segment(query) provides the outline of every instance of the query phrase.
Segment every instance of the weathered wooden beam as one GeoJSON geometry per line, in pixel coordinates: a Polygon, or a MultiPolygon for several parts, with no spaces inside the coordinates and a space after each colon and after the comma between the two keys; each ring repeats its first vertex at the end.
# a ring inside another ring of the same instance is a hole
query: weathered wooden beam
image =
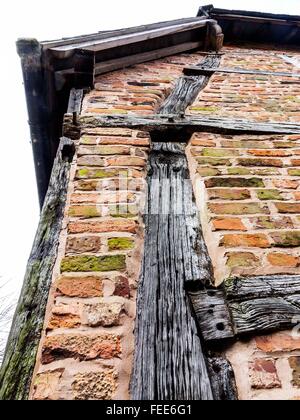
{"type": "Polygon", "coordinates": [[[207,37],[206,48],[217,52],[221,50],[223,46],[224,36],[221,26],[219,25],[217,21],[211,21],[207,23],[208,30],[207,37]]]}
{"type": "Polygon", "coordinates": [[[214,20],[199,18],[198,19],[186,22],[178,22],[174,24],[171,21],[163,27],[155,28],[151,27],[143,31],[121,34],[117,32],[112,32],[110,37],[97,37],[92,41],[78,40],[71,44],[67,43],[63,45],[52,46],[51,51],[57,56],[62,56],[62,53],[66,53],[77,48],[83,48],[87,50],[96,52],[131,44],[174,34],[185,31],[197,30],[206,26],[208,22],[212,21],[214,20]]]}
{"type": "Polygon", "coordinates": [[[205,342],[227,341],[243,335],[251,335],[291,328],[300,320],[300,276],[294,275],[270,275],[268,276],[260,276],[233,278],[226,281],[222,287],[216,288],[215,287],[192,289],[188,292],[194,309],[200,331],[205,342]]]}
{"type": "Polygon", "coordinates": [[[83,89],[80,89],[72,88],[70,92],[69,100],[68,105],[67,113],[71,113],[72,114],[76,113],[77,115],[80,113],[82,104],[83,96],[83,89]]]}
{"type": "Polygon", "coordinates": [[[267,276],[257,276],[228,279],[225,283],[226,298],[231,302],[238,302],[253,299],[258,299],[261,297],[267,298],[268,297],[276,297],[287,296],[295,294],[300,294],[300,275],[271,275],[267,276]]]}
{"type": "MultiPolygon", "coordinates": [[[[45,41],[41,43],[44,49],[54,49],[57,47],[79,45],[84,42],[85,43],[94,43],[95,41],[99,41],[110,38],[113,36],[122,36],[131,34],[144,32],[148,30],[154,29],[158,29],[179,24],[191,22],[198,22],[200,17],[191,17],[189,18],[177,19],[170,21],[166,21],[132,27],[113,30],[102,31],[95,33],[87,35],[64,38],[59,40],[45,41]]],[[[202,19],[206,19],[204,16],[202,19]]]]}
{"type": "Polygon", "coordinates": [[[208,369],[214,397],[214,400],[237,400],[238,396],[234,374],[233,368],[232,367],[228,360],[220,356],[215,356],[211,357],[208,357],[208,369]]]}
{"type": "Polygon", "coordinates": [[[20,400],[28,398],[35,361],[43,326],[45,313],[54,266],[57,256],[57,252],[65,205],[71,162],[75,150],[73,141],[62,137],[54,163],[48,190],[45,200],[33,246],[28,263],[21,293],[14,317],[0,373],[0,400],[20,400]]]}
{"type": "MultiPolygon", "coordinates": [[[[209,80],[209,76],[198,75],[188,76],[184,75],[178,79],[174,88],[171,93],[161,105],[158,112],[162,115],[167,114],[184,115],[185,110],[189,105],[193,103],[200,91],[202,89],[206,86],[209,80]]],[[[210,67],[217,67],[220,62],[220,56],[216,54],[217,55],[209,55],[202,60],[199,64],[199,66],[210,67]]]]}
{"type": "Polygon", "coordinates": [[[34,39],[21,39],[17,41],[17,50],[20,57],[23,75],[30,129],[34,159],[36,178],[38,188],[40,208],[42,206],[47,190],[51,169],[52,162],[51,145],[49,129],[49,112],[47,100],[47,96],[45,86],[45,74],[42,63],[42,52],[41,45],[34,39]]]}
{"type": "Polygon", "coordinates": [[[234,333],[229,310],[225,299],[224,298],[224,291],[216,289],[212,288],[188,292],[191,300],[202,336],[205,341],[213,341],[234,338],[234,333]]]}
{"type": "Polygon", "coordinates": [[[210,75],[215,72],[222,73],[227,73],[257,75],[266,75],[282,77],[287,77],[300,78],[300,73],[282,72],[276,72],[256,70],[238,69],[217,67],[211,68],[207,66],[200,66],[191,65],[184,67],[183,72],[187,75],[210,75]]]}
{"type": "Polygon", "coordinates": [[[84,49],[76,49],[73,60],[74,62],[74,87],[78,89],[83,88],[91,88],[94,86],[95,66],[95,52],[84,49]]]}
{"type": "Polygon", "coordinates": [[[73,125],[77,125],[77,118],[81,111],[82,103],[83,99],[84,91],[85,90],[81,89],[72,88],[70,92],[67,113],[73,115],[73,119],[72,121],[73,125]]]}
{"type": "MultiPolygon", "coordinates": [[[[172,115],[156,115],[151,116],[111,115],[81,115],[78,120],[82,128],[111,127],[124,127],[134,129],[139,129],[147,131],[165,131],[171,129],[178,130],[187,130],[191,133],[204,131],[220,133],[237,134],[300,134],[300,124],[286,123],[261,123],[244,120],[236,120],[227,118],[223,118],[204,116],[199,117],[191,116],[180,117],[172,115]]],[[[69,118],[67,114],[66,119],[69,125],[69,118]]]]}
{"type": "Polygon", "coordinates": [[[145,219],[145,236],[143,264],[139,284],[137,302],[137,314],[135,330],[135,354],[131,388],[132,399],[163,400],[212,400],[213,396],[204,354],[185,286],[186,282],[199,282],[203,284],[211,281],[211,265],[206,248],[198,251],[205,254],[206,264],[199,266],[197,253],[197,234],[201,233],[195,204],[193,198],[191,182],[188,177],[188,168],[184,150],[184,144],[174,143],[154,143],[149,159],[148,190],[145,219]]]}
{"type": "Polygon", "coordinates": [[[169,47],[154,50],[137,54],[130,55],[125,57],[100,62],[95,64],[95,75],[98,75],[112,71],[128,67],[134,65],[154,60],[173,55],[188,51],[197,50],[195,49],[200,48],[203,43],[200,41],[195,42],[187,42],[177,45],[169,47]]]}
{"type": "Polygon", "coordinates": [[[292,328],[299,322],[300,314],[300,294],[287,297],[276,297],[255,299],[251,299],[241,302],[228,303],[229,309],[232,315],[236,335],[254,334],[258,334],[265,332],[277,331],[292,328]]]}
{"type": "Polygon", "coordinates": [[[292,328],[299,322],[300,314],[300,276],[294,275],[270,275],[245,278],[237,278],[231,279],[225,282],[225,290],[227,303],[233,322],[234,331],[236,335],[255,334],[277,330],[292,328]]]}

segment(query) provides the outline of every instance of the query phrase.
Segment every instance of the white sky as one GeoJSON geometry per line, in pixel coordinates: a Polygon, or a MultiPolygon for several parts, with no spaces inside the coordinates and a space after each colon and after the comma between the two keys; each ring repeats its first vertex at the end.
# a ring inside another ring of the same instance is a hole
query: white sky
{"type": "Polygon", "coordinates": [[[0,68],[1,92],[0,110],[1,132],[0,161],[0,195],[1,199],[0,212],[0,276],[3,282],[9,281],[9,288],[18,293],[23,280],[23,276],[38,220],[38,203],[26,109],[19,59],[15,49],[15,42],[18,37],[34,37],[40,40],[61,38],[67,36],[87,34],[107,29],[113,29],[196,15],[199,6],[212,3],[218,7],[300,15],[300,0],[210,0],[205,1],[197,0],[95,0],[82,1],[74,0],[51,0],[47,2],[39,0],[10,0],[1,4],[1,21],[0,21],[2,60],[0,68]]]}

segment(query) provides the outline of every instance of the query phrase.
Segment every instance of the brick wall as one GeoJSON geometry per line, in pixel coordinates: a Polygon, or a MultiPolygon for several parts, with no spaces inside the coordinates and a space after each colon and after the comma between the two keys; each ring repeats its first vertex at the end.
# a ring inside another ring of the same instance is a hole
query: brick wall
{"type": "Polygon", "coordinates": [[[165,58],[147,63],[136,65],[122,71],[117,71],[96,77],[95,89],[88,95],[86,95],[83,105],[83,111],[87,113],[106,114],[153,114],[173,88],[177,78],[181,76],[183,68],[187,63],[192,64],[198,63],[203,59],[203,55],[195,53],[193,54],[182,54],[165,58]]]}
{"type": "MultiPolygon", "coordinates": [[[[231,276],[270,274],[300,274],[300,158],[300,135],[236,135],[197,133],[192,136],[187,149],[191,175],[205,238],[214,267],[216,285],[231,276]]],[[[191,115],[206,115],[260,122],[300,122],[299,101],[300,86],[298,78],[274,76],[216,73],[186,112],[191,115]]],[[[226,353],[234,368],[240,399],[300,399],[299,369],[300,363],[300,347],[299,334],[294,336],[290,330],[282,333],[242,341],[232,346],[226,353]]],[[[258,69],[268,71],[299,73],[300,69],[288,63],[281,57],[285,54],[294,59],[299,59],[299,54],[281,51],[270,51],[234,48],[225,48],[220,67],[258,69]]]]}
{"type": "MultiPolygon", "coordinates": [[[[291,77],[282,77],[266,75],[237,74],[232,73],[215,73],[206,88],[200,92],[194,103],[188,108],[187,113],[193,115],[207,115],[238,119],[245,119],[260,122],[282,122],[280,121],[300,123],[299,99],[300,89],[299,78],[291,77]]],[[[221,59],[220,67],[229,68],[240,68],[250,70],[258,69],[267,71],[299,73],[300,69],[284,60],[283,55],[287,54],[291,59],[299,60],[300,54],[281,51],[268,51],[248,49],[224,49],[225,54],[221,59]]]]}
{"type": "MultiPolygon", "coordinates": [[[[142,218],[147,158],[150,140],[146,132],[118,128],[82,129],[73,166],[68,195],[68,201],[52,288],[49,299],[43,336],[41,342],[31,392],[32,399],[128,399],[134,340],[133,334],[135,311],[135,296],[143,249],[143,222],[142,218]]],[[[181,54],[97,77],[94,90],[85,96],[81,114],[105,113],[110,114],[147,114],[155,112],[173,87],[186,62],[197,63],[204,57],[199,54],[181,54]]]]}
{"type": "Polygon", "coordinates": [[[270,335],[257,337],[249,341],[243,342],[239,342],[227,351],[226,356],[232,364],[235,374],[239,395],[239,399],[246,400],[300,400],[300,338],[292,335],[290,330],[270,335]]]}
{"type": "Polygon", "coordinates": [[[143,205],[144,181],[149,139],[145,133],[121,129],[107,129],[83,130],[77,149],[77,155],[70,184],[65,221],[65,228],[61,236],[60,253],[46,317],[45,330],[41,345],[32,392],[32,399],[97,399],[128,398],[128,388],[133,350],[133,322],[135,311],[135,291],[139,274],[143,243],[143,226],[140,211],[143,205]]]}
{"type": "Polygon", "coordinates": [[[300,274],[300,206],[299,202],[300,184],[299,178],[300,162],[296,155],[300,152],[300,136],[292,135],[283,136],[251,135],[234,136],[206,133],[193,134],[188,150],[198,202],[203,209],[202,216],[202,223],[205,228],[207,244],[214,261],[216,281],[219,283],[229,276],[236,275],[287,273],[300,274]]]}
{"type": "MultiPolygon", "coordinates": [[[[143,249],[143,228],[142,215],[149,136],[146,132],[116,128],[82,129],[73,166],[63,230],[61,234],[59,251],[31,393],[32,399],[129,399],[128,388],[132,364],[135,308],[135,296],[143,249]]],[[[230,276],[282,273],[300,274],[300,136],[239,135],[235,136],[207,133],[193,134],[187,149],[190,171],[199,208],[204,235],[214,267],[216,283],[220,283],[230,276]]],[[[208,115],[246,119],[253,121],[284,121],[299,122],[299,79],[274,76],[239,75],[216,73],[204,90],[187,110],[187,114],[208,115]]],[[[181,54],[97,77],[94,90],[85,96],[82,114],[148,114],[155,113],[176,82],[186,64],[195,64],[202,60],[202,54],[181,54]]],[[[300,343],[286,332],[237,343],[225,353],[234,366],[240,399],[300,398],[299,368],[300,343]]],[[[284,51],[269,51],[225,48],[221,66],[274,71],[300,71],[282,58],[284,51]]],[[[287,53],[295,59],[300,55],[287,53]]]]}

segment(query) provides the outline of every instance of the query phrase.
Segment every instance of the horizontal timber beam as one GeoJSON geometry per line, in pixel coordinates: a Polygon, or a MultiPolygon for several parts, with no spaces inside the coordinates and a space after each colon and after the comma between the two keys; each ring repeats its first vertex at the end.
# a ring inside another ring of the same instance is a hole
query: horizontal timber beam
{"type": "Polygon", "coordinates": [[[225,294],[227,303],[233,322],[234,330],[236,335],[255,334],[292,328],[299,322],[300,314],[300,275],[270,275],[268,276],[257,276],[242,278],[233,278],[225,282],[225,294]]]}
{"type": "Polygon", "coordinates": [[[300,275],[268,275],[237,278],[231,278],[225,281],[223,285],[217,288],[212,287],[189,290],[189,294],[203,339],[207,342],[231,341],[241,336],[253,336],[264,333],[292,328],[299,323],[300,315],[300,275]]]}
{"type": "Polygon", "coordinates": [[[202,42],[201,41],[197,42],[188,42],[173,46],[150,51],[110,60],[98,63],[96,63],[95,68],[95,75],[99,75],[108,72],[120,69],[145,62],[154,60],[188,51],[196,50],[202,46],[202,42]]]}
{"type": "Polygon", "coordinates": [[[284,77],[289,77],[300,78],[300,73],[280,72],[263,71],[257,70],[238,69],[228,68],[223,68],[219,67],[213,68],[197,66],[193,65],[188,65],[183,70],[184,74],[191,75],[209,75],[216,72],[221,73],[234,73],[238,74],[261,75],[266,75],[284,77]]]}
{"type": "MultiPolygon", "coordinates": [[[[163,115],[158,114],[151,116],[140,116],[136,117],[127,115],[82,115],[78,117],[78,123],[83,131],[84,128],[109,127],[120,127],[150,131],[163,131],[172,129],[175,131],[187,131],[191,133],[204,131],[222,133],[243,134],[300,134],[300,124],[284,123],[260,123],[243,120],[238,120],[206,116],[200,117],[189,116],[181,117],[170,115],[163,115]]],[[[65,129],[67,132],[72,130],[72,115],[66,113],[65,118],[65,129]]]]}
{"type": "Polygon", "coordinates": [[[120,46],[139,42],[173,34],[177,33],[206,27],[208,22],[215,22],[213,19],[198,19],[197,20],[181,23],[172,24],[172,22],[164,27],[160,28],[150,28],[140,32],[134,33],[130,33],[121,35],[112,33],[112,36],[106,38],[94,39],[92,42],[90,41],[75,42],[75,44],[55,46],[51,48],[52,53],[58,56],[76,48],[83,48],[92,51],[101,51],[120,46]]]}

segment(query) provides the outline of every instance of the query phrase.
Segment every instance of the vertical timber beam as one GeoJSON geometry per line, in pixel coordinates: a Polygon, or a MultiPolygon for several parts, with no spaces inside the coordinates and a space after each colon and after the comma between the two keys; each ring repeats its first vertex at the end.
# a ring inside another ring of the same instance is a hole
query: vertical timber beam
{"type": "Polygon", "coordinates": [[[56,260],[60,233],[62,224],[66,200],[70,168],[75,149],[73,142],[66,138],[62,138],[53,167],[48,190],[42,211],[38,228],[29,260],[21,293],[14,317],[13,322],[0,372],[0,400],[22,400],[28,398],[35,361],[42,330],[54,265],[56,260]]]}
{"type": "Polygon", "coordinates": [[[184,145],[179,143],[154,143],[149,162],[148,179],[148,195],[145,219],[145,244],[143,266],[138,291],[137,308],[135,356],[131,388],[132,398],[145,400],[213,400],[213,395],[206,360],[185,286],[186,281],[198,281],[204,284],[210,281],[212,275],[210,261],[207,251],[201,249],[203,261],[199,264],[198,255],[200,228],[193,199],[192,188],[188,175],[187,162],[184,151],[184,145]]]}
{"type": "Polygon", "coordinates": [[[17,43],[17,51],[21,59],[21,63],[25,88],[30,129],[36,176],[39,195],[40,207],[42,207],[47,190],[52,164],[48,127],[48,122],[49,118],[48,111],[48,105],[46,101],[46,96],[44,78],[44,72],[42,64],[42,48],[36,39],[20,39],[17,43]]]}

